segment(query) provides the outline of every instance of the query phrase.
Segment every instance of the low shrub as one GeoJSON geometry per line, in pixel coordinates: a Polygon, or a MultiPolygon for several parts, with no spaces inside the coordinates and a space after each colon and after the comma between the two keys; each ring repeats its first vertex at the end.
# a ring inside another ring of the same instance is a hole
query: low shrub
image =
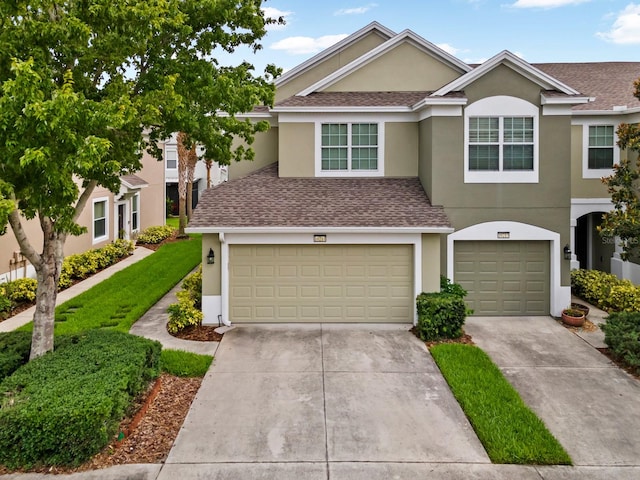
{"type": "Polygon", "coordinates": [[[465,304],[463,298],[458,295],[450,293],[421,293],[417,298],[416,304],[417,308],[418,318],[416,329],[418,336],[424,341],[432,341],[444,338],[459,338],[462,334],[462,329],[467,313],[467,309],[465,304]]]}
{"type": "Polygon", "coordinates": [[[97,329],[71,337],[67,344],[46,355],[28,363],[0,382],[0,463],[12,468],[52,465],[78,465],[106,446],[116,432],[134,397],[140,394],[158,374],[161,347],[159,343],[120,332],[97,329]]]}
{"type": "Polygon", "coordinates": [[[462,298],[464,298],[468,293],[460,284],[452,282],[450,279],[443,275],[440,275],[440,291],[443,293],[447,293],[456,295],[462,298]]]}
{"type": "Polygon", "coordinates": [[[571,273],[571,281],[572,291],[575,295],[600,308],[609,312],[615,312],[620,311],[633,312],[640,311],[640,289],[631,282],[632,281],[620,279],[615,275],[596,270],[574,269],[571,273]]]}
{"type": "Polygon", "coordinates": [[[161,353],[161,367],[163,371],[175,376],[184,377],[203,377],[212,363],[213,357],[208,355],[203,355],[177,350],[167,349],[163,349],[161,353]]]}
{"type": "Polygon", "coordinates": [[[175,231],[173,227],[169,225],[164,225],[162,226],[151,226],[144,230],[139,233],[137,239],[137,243],[142,244],[158,244],[168,238],[172,236],[175,231]]]}
{"type": "Polygon", "coordinates": [[[189,326],[201,325],[204,313],[195,307],[195,302],[188,291],[181,290],[177,293],[178,303],[171,304],[168,308],[169,318],[167,325],[167,329],[171,334],[176,333],[189,326]]]}
{"type": "Polygon", "coordinates": [[[4,286],[5,296],[14,304],[35,302],[37,286],[37,280],[30,278],[22,278],[6,283],[4,286]]]}
{"type": "Polygon", "coordinates": [[[10,300],[0,291],[0,318],[3,318],[3,314],[10,312],[12,308],[12,304],[10,300]]]}
{"type": "Polygon", "coordinates": [[[632,369],[636,372],[640,374],[640,312],[616,312],[608,316],[605,323],[601,327],[605,334],[605,342],[613,355],[620,359],[632,369]]]}
{"type": "Polygon", "coordinates": [[[10,375],[21,366],[28,362],[31,345],[31,335],[29,332],[17,331],[0,333],[0,382],[6,377],[10,375]]]}
{"type": "Polygon", "coordinates": [[[196,271],[185,278],[181,286],[182,290],[186,291],[191,299],[193,299],[194,307],[200,310],[202,301],[202,265],[200,265],[196,271]]]}

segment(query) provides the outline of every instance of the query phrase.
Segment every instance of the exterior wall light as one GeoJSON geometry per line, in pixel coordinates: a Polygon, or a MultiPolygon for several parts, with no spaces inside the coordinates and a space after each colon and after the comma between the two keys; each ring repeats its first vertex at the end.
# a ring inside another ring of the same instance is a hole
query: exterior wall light
{"type": "Polygon", "coordinates": [[[571,260],[571,256],[572,252],[568,244],[566,245],[565,246],[563,250],[565,260],[571,260]]]}
{"type": "Polygon", "coordinates": [[[215,256],[214,252],[212,248],[210,248],[207,257],[207,264],[214,264],[215,262],[215,256]]]}

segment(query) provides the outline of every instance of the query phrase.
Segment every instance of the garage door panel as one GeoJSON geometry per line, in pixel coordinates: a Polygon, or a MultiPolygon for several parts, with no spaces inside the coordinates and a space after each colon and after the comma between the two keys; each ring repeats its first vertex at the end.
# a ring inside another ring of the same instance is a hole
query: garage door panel
{"type": "Polygon", "coordinates": [[[545,315],[549,313],[549,241],[456,241],[454,255],[455,281],[468,291],[467,302],[470,308],[474,309],[474,315],[545,315]]]}
{"type": "Polygon", "coordinates": [[[413,278],[413,258],[411,245],[289,245],[285,246],[263,245],[231,245],[229,265],[230,277],[230,289],[229,308],[231,321],[240,322],[364,322],[411,322],[413,318],[414,301],[413,278]]]}

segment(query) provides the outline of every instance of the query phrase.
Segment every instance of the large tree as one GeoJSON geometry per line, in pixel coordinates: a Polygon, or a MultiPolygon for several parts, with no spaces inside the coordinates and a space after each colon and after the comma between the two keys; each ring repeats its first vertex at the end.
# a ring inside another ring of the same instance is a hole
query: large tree
{"type": "Polygon", "coordinates": [[[267,129],[267,124],[236,120],[235,113],[250,111],[256,104],[272,104],[274,91],[271,79],[279,73],[273,65],[257,76],[249,63],[222,67],[214,58],[217,52],[231,52],[244,45],[256,50],[268,24],[279,21],[265,18],[261,0],[34,0],[0,0],[0,232],[9,224],[25,256],[35,268],[38,282],[31,359],[53,349],[54,311],[65,239],[87,231],[76,222],[96,186],[103,186],[116,193],[121,175],[137,171],[144,148],[161,159],[159,143],[173,132],[183,131],[222,164],[253,157],[250,149],[231,147],[236,135],[251,144],[254,133],[267,129]],[[37,219],[43,232],[43,243],[35,246],[22,227],[25,219],[37,219]]]}
{"type": "MultiPolygon", "coordinates": [[[[600,232],[603,236],[620,238],[622,250],[621,257],[624,261],[640,253],[640,187],[639,183],[640,175],[640,129],[638,124],[622,124],[617,128],[618,145],[626,156],[621,159],[618,165],[614,165],[614,174],[602,179],[607,187],[614,206],[613,210],[603,215],[603,221],[600,227],[600,232]]],[[[634,82],[634,96],[640,100],[640,78],[634,82]]]]}

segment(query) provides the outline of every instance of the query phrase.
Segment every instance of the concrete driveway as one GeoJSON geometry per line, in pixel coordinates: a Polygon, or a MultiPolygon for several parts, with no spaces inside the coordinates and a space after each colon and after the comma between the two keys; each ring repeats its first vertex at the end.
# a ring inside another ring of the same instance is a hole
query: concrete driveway
{"type": "Polygon", "coordinates": [[[492,318],[470,317],[465,324],[465,331],[472,336],[476,344],[486,352],[499,367],[527,404],[534,410],[569,453],[576,466],[621,466],[636,467],[616,470],[616,476],[599,478],[640,478],[640,393],[640,382],[613,364],[595,348],[550,317],[514,317],[492,318]]]}
{"type": "Polygon", "coordinates": [[[423,474],[434,469],[428,462],[485,465],[491,462],[422,342],[408,332],[409,325],[311,325],[241,326],[226,333],[217,352],[215,362],[205,379],[159,478],[233,478],[324,479],[354,478],[355,472],[371,479],[371,468],[383,478],[388,478],[388,465],[399,464],[415,473],[424,465],[423,474]]]}

